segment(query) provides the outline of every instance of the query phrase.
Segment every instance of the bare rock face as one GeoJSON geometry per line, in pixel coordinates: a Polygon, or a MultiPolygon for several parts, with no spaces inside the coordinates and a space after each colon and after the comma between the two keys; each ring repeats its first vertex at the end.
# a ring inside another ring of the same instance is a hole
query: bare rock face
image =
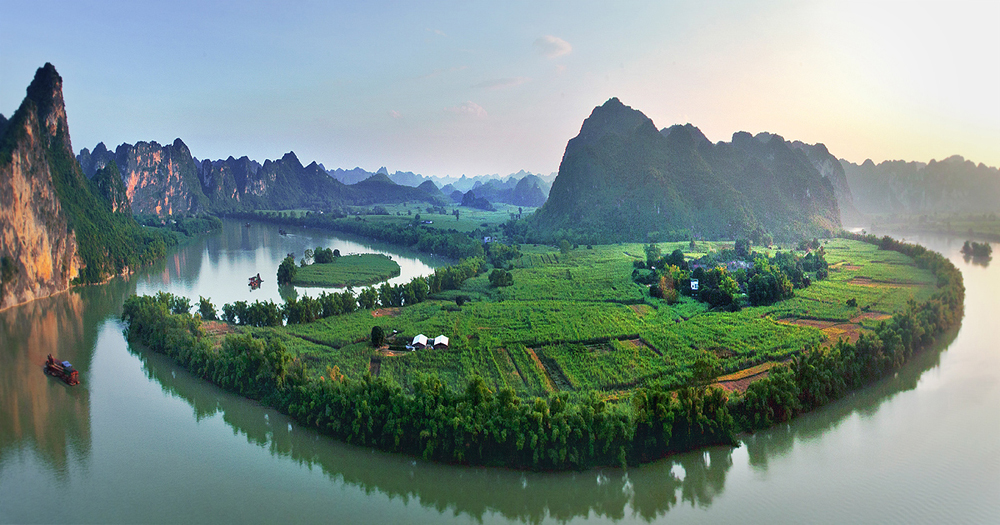
{"type": "Polygon", "coordinates": [[[62,80],[51,63],[38,70],[23,103],[7,124],[0,139],[0,271],[0,310],[5,308],[68,289],[72,280],[78,276],[84,265],[78,251],[76,236],[60,203],[54,183],[51,151],[59,150],[70,160],[73,156],[62,92],[62,80]]]}
{"type": "Polygon", "coordinates": [[[202,190],[198,175],[198,168],[187,146],[178,138],[170,145],[162,146],[156,142],[139,142],[134,145],[122,144],[116,149],[115,160],[119,168],[133,213],[163,215],[197,213],[206,211],[207,200],[202,190]]]}

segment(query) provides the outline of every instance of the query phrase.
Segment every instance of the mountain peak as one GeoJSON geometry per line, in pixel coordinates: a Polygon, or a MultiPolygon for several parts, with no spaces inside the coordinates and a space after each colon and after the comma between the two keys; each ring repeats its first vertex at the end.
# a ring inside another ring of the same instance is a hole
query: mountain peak
{"type": "Polygon", "coordinates": [[[389,174],[386,167],[382,166],[384,167],[380,167],[376,172],[376,174],[382,174],[388,176],[389,174]]]}
{"type": "Polygon", "coordinates": [[[660,131],[661,135],[671,138],[671,140],[678,141],[690,144],[696,147],[706,143],[711,144],[711,142],[701,131],[698,127],[689,123],[684,125],[676,124],[660,131]]]}
{"type": "Polygon", "coordinates": [[[389,178],[387,174],[386,174],[381,171],[379,171],[359,183],[370,184],[376,183],[381,184],[387,184],[395,186],[397,184],[389,178]]]}
{"type": "Polygon", "coordinates": [[[38,69],[33,80],[27,89],[27,96],[35,105],[39,121],[47,131],[50,136],[55,137],[61,131],[64,135],[64,141],[69,151],[73,152],[70,142],[62,89],[62,78],[51,63],[47,63],[42,67],[38,69]]]}
{"type": "Polygon", "coordinates": [[[613,97],[600,106],[596,107],[582,125],[580,133],[575,139],[586,144],[594,143],[611,133],[623,137],[629,137],[639,128],[643,126],[650,126],[655,133],[655,127],[649,118],[641,112],[623,104],[617,97],[613,97]]]}

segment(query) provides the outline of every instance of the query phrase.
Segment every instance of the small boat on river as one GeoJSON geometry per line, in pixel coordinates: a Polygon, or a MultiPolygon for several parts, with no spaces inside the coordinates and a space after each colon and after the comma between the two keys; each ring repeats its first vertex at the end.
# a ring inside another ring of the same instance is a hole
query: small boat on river
{"type": "Polygon", "coordinates": [[[55,376],[71,386],[79,384],[79,372],[67,361],[58,361],[49,354],[43,371],[48,375],[55,376]]]}
{"type": "Polygon", "coordinates": [[[259,273],[257,275],[249,278],[249,286],[253,289],[259,289],[263,281],[262,280],[259,273]]]}
{"type": "Polygon", "coordinates": [[[284,229],[279,229],[278,232],[281,235],[286,236],[288,235],[287,231],[283,230],[284,229]]]}

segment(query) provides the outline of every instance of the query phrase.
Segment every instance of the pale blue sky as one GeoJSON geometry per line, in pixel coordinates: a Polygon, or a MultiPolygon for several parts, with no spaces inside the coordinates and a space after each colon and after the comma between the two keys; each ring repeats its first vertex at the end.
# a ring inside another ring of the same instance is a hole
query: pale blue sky
{"type": "Polygon", "coordinates": [[[294,150],[304,163],[315,160],[333,167],[416,171],[427,175],[506,174],[522,169],[545,173],[556,171],[566,144],[595,106],[614,96],[651,117],[658,127],[689,122],[701,128],[712,141],[729,140],[734,131],[767,131],[807,142],[825,142],[833,154],[853,161],[895,159],[928,161],[956,154],[997,167],[1000,163],[1000,2],[589,2],[65,2],[0,0],[0,113],[11,116],[38,66],[51,61],[62,74],[74,148],[183,138],[196,157],[212,159],[246,155],[261,161],[294,150]]]}

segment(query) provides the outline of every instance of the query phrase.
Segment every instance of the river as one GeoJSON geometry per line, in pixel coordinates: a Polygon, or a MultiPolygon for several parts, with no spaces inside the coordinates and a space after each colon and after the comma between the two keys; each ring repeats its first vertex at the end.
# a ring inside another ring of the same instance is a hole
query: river
{"type": "Polygon", "coordinates": [[[967,289],[964,322],[934,347],[920,353],[894,376],[787,424],[743,438],[740,448],[711,448],[628,469],[610,468],[580,472],[540,473],[443,465],[347,445],[305,429],[277,412],[225,392],[191,376],[164,356],[127,346],[118,317],[125,296],[165,290],[191,297],[209,296],[217,306],[235,300],[281,300],[273,275],[284,254],[322,245],[345,253],[374,251],[389,254],[401,265],[401,282],[446,262],[358,239],[290,228],[288,237],[279,235],[275,226],[227,221],[223,231],[189,242],[156,265],[100,286],[90,286],[0,312],[0,522],[167,522],[504,523],[584,522],[919,523],[996,523],[1000,507],[1000,263],[985,266],[963,260],[959,251],[964,238],[906,237],[947,255],[962,271],[967,289]],[[84,382],[72,389],[40,372],[48,353],[74,362],[84,382]],[[250,291],[245,280],[258,271],[266,281],[260,290],[250,291]]]}

